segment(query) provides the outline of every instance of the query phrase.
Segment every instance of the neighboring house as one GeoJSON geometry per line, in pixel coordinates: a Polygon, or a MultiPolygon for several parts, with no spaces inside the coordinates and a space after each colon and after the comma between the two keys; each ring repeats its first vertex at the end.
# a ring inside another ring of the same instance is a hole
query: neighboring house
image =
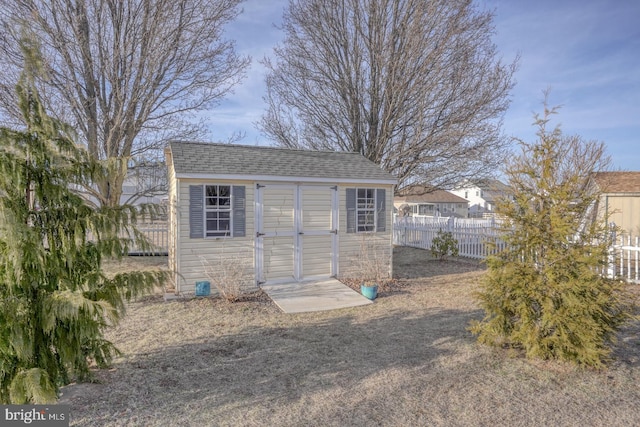
{"type": "Polygon", "coordinates": [[[365,235],[383,251],[383,262],[391,275],[392,247],[392,201],[395,178],[358,153],[305,151],[268,147],[182,142],[171,142],[165,150],[169,184],[169,266],[175,273],[175,293],[192,294],[198,281],[207,280],[203,261],[214,266],[240,262],[251,276],[254,285],[344,276],[349,273],[351,259],[360,253],[365,235]]]}
{"type": "Polygon", "coordinates": [[[468,201],[450,192],[443,190],[436,190],[424,185],[414,185],[406,189],[399,195],[394,198],[394,207],[399,211],[414,216],[430,216],[457,217],[466,218],[468,215],[468,201]]]}
{"type": "Polygon", "coordinates": [[[609,223],[613,222],[625,232],[636,236],[640,236],[640,172],[636,171],[634,172],[600,172],[595,175],[595,180],[602,194],[600,201],[599,211],[601,216],[606,212],[610,212],[606,220],[609,223]]]}
{"type": "Polygon", "coordinates": [[[497,201],[502,198],[509,197],[513,194],[509,187],[498,180],[489,179],[481,180],[474,183],[468,182],[461,184],[461,186],[454,190],[450,190],[450,192],[468,201],[469,205],[469,217],[481,217],[485,215],[494,213],[497,201]]]}
{"type": "Polygon", "coordinates": [[[127,175],[123,183],[120,204],[141,204],[145,203],[149,204],[159,204],[166,203],[167,199],[167,171],[165,163],[160,161],[142,161],[129,164],[127,175]]]}
{"type": "MultiPolygon", "coordinates": [[[[166,205],[167,199],[167,170],[164,161],[159,162],[151,161],[144,161],[138,162],[130,161],[127,169],[127,173],[122,185],[122,192],[120,196],[120,205],[128,204],[133,205],[147,204],[166,205]]],[[[78,184],[71,187],[80,194],[90,203],[94,205],[100,204],[97,197],[78,184]]]]}

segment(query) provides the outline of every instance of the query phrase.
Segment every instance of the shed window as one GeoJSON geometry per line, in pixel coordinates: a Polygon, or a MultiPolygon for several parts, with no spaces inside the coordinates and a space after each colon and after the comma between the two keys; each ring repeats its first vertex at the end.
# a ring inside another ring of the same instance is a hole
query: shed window
{"type": "Polygon", "coordinates": [[[386,212],[385,189],[367,188],[346,188],[347,224],[347,233],[362,232],[384,232],[386,229],[386,212]]]}
{"type": "Polygon", "coordinates": [[[360,187],[357,191],[357,232],[368,232],[375,231],[375,190],[370,188],[366,189],[360,187]]]}
{"type": "Polygon", "coordinates": [[[231,235],[231,186],[227,185],[205,185],[205,235],[208,237],[225,237],[231,235]]]}
{"type": "Polygon", "coordinates": [[[245,186],[227,185],[190,185],[189,190],[189,212],[190,238],[217,237],[246,237],[246,195],[245,186]]]}

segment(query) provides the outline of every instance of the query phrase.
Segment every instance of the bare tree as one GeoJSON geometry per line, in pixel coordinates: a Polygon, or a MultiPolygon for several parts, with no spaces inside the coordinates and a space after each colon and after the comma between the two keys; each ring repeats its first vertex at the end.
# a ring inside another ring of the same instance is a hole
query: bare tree
{"type": "Polygon", "coordinates": [[[266,101],[269,106],[259,125],[262,131],[283,146],[360,152],[396,176],[400,183],[398,189],[417,181],[427,181],[435,187],[451,187],[466,178],[477,179],[495,170],[503,158],[506,140],[501,134],[502,116],[508,106],[517,59],[508,65],[502,62],[491,39],[494,32],[492,13],[478,10],[470,0],[291,0],[284,16],[283,26],[286,36],[282,44],[274,49],[275,59],[263,61],[268,68],[266,101]]]}
{"type": "Polygon", "coordinates": [[[233,43],[222,38],[224,26],[238,15],[240,0],[12,0],[1,5],[0,64],[3,68],[0,87],[3,111],[7,117],[16,116],[10,103],[22,60],[18,41],[25,36],[40,44],[41,59],[46,72],[37,82],[47,111],[76,127],[80,138],[93,157],[105,160],[105,176],[88,189],[100,204],[113,206],[119,203],[129,159],[144,157],[149,150],[157,150],[169,139],[179,135],[182,139],[202,135],[202,127],[191,120],[194,112],[215,106],[242,78],[250,59],[236,55],[233,43]]]}

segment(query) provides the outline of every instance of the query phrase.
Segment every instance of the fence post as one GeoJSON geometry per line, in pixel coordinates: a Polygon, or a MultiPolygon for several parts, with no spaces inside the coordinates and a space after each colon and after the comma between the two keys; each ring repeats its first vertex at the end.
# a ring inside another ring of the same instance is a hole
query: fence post
{"type": "Polygon", "coordinates": [[[615,278],[616,273],[615,256],[615,248],[617,236],[616,235],[615,223],[609,223],[609,245],[608,252],[607,273],[607,277],[611,279],[615,278]]]}

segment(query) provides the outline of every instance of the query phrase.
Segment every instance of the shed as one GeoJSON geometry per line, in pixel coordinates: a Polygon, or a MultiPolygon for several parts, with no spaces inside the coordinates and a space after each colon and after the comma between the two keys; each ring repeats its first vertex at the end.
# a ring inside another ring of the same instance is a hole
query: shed
{"type": "Polygon", "coordinates": [[[606,212],[607,216],[606,221],[614,223],[623,230],[625,234],[636,236],[640,235],[640,171],[617,171],[615,172],[599,172],[595,174],[595,180],[601,193],[600,208],[600,212],[606,212]]]}
{"type": "Polygon", "coordinates": [[[348,276],[352,267],[349,260],[359,253],[364,235],[383,253],[386,271],[391,275],[392,257],[392,222],[393,188],[397,180],[359,153],[314,151],[243,145],[173,141],[165,149],[169,189],[169,265],[174,274],[175,293],[194,294],[197,282],[208,280],[205,265],[240,264],[251,279],[248,286],[256,288],[261,285],[348,276]]]}

